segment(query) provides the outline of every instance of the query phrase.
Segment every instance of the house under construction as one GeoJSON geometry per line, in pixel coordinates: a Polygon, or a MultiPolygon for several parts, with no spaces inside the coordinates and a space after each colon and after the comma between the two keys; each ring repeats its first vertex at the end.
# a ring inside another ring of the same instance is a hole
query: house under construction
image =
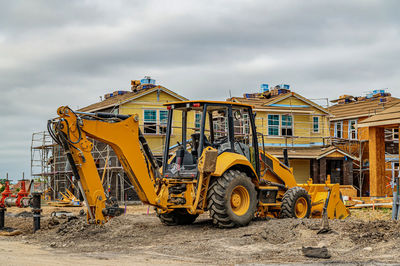
{"type": "MultiPolygon", "coordinates": [[[[68,189],[79,197],[80,192],[76,189],[71,168],[61,147],[55,143],[47,132],[39,132],[32,135],[31,154],[31,176],[36,179],[46,184],[45,193],[47,199],[55,199],[60,198],[60,192],[64,192],[68,189]]],[[[109,146],[103,143],[91,140],[94,144],[92,154],[95,159],[99,174],[102,178],[105,190],[111,196],[121,201],[131,201],[136,200],[136,194],[125,175],[123,169],[118,160],[109,146]]]]}
{"type": "MultiPolygon", "coordinates": [[[[138,114],[140,122],[141,129],[148,143],[156,158],[161,158],[165,139],[167,116],[167,109],[162,105],[167,102],[187,100],[187,99],[162,86],[155,84],[155,80],[145,76],[142,80],[131,80],[131,91],[120,90],[105,94],[103,99],[99,102],[90,105],[79,110],[85,112],[110,112],[116,114],[138,114]]],[[[62,149],[54,142],[47,132],[40,132],[32,134],[31,155],[31,173],[32,177],[42,180],[47,184],[46,194],[52,199],[60,198],[59,192],[63,192],[67,189],[78,195],[80,193],[75,189],[72,171],[62,149]]],[[[95,160],[100,177],[102,177],[103,187],[108,194],[120,201],[129,201],[136,200],[137,196],[120,163],[111,147],[99,141],[91,140],[94,143],[92,153],[95,160]]],[[[187,120],[196,127],[196,117],[192,117],[187,120]]],[[[174,138],[178,137],[180,134],[177,129],[174,129],[174,138]]]]}
{"type": "MultiPolygon", "coordinates": [[[[386,90],[375,90],[362,97],[356,97],[349,95],[340,96],[339,99],[331,101],[335,104],[327,109],[333,116],[330,120],[330,132],[333,145],[345,151],[355,158],[353,166],[354,168],[354,185],[359,191],[359,195],[364,196],[377,196],[371,193],[370,182],[370,151],[369,147],[370,135],[370,129],[367,127],[360,128],[358,125],[367,119],[381,113],[395,105],[400,103],[400,99],[394,97],[386,90]]],[[[385,177],[383,178],[385,185],[385,191],[379,195],[380,196],[391,195],[392,191],[391,185],[393,178],[397,175],[399,167],[398,151],[399,147],[399,129],[391,127],[385,129],[385,172],[385,177]]]]}
{"type": "Polygon", "coordinates": [[[257,131],[263,135],[263,141],[266,152],[270,153],[280,159],[283,159],[283,150],[288,149],[289,166],[293,168],[297,183],[306,183],[309,178],[313,179],[314,183],[324,183],[328,174],[333,182],[343,185],[349,186],[349,190],[353,190],[353,156],[337,147],[331,145],[329,128],[331,113],[325,108],[291,90],[289,85],[285,84],[279,85],[269,89],[267,84],[261,84],[261,92],[255,93],[247,93],[240,97],[233,97],[227,100],[253,105],[256,113],[256,121],[257,131]]]}

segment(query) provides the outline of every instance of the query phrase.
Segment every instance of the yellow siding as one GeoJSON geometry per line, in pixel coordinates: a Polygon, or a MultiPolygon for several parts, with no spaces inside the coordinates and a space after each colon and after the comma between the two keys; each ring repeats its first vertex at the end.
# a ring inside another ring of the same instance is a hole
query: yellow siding
{"type": "Polygon", "coordinates": [[[290,165],[293,169],[295,178],[297,183],[300,184],[306,183],[307,181],[310,177],[310,160],[302,159],[294,159],[289,161],[290,165]]]}
{"type": "MultiPolygon", "coordinates": [[[[153,92],[148,94],[140,97],[140,98],[133,100],[136,102],[157,102],[157,92],[155,91],[153,92]]],[[[175,97],[171,96],[171,95],[166,93],[162,91],[160,91],[159,100],[158,102],[163,104],[164,103],[174,101],[178,101],[180,100],[175,97]]]]}
{"type": "MultiPolygon", "coordinates": [[[[277,104],[296,106],[295,105],[305,106],[305,105],[309,106],[310,110],[302,113],[296,112],[291,112],[291,107],[281,107],[283,111],[279,112],[257,111],[256,121],[257,131],[265,135],[265,141],[266,145],[275,146],[281,146],[285,144],[285,138],[282,136],[268,136],[268,114],[272,114],[283,115],[292,114],[293,118],[293,135],[297,138],[287,138],[288,145],[301,146],[317,145],[322,144],[325,138],[329,137],[329,127],[327,114],[303,101],[294,97],[290,97],[276,103],[277,104]],[[319,132],[313,133],[313,117],[315,116],[319,117],[319,132]]],[[[279,134],[281,134],[281,127],[279,130],[279,134]]]]}
{"type": "Polygon", "coordinates": [[[278,102],[275,103],[277,104],[294,105],[302,105],[300,106],[308,105],[308,104],[301,100],[297,98],[293,97],[289,97],[287,98],[282,100],[278,102]]]}
{"type": "MultiPolygon", "coordinates": [[[[160,90],[159,98],[157,100],[157,92],[156,91],[140,97],[124,104],[120,105],[119,110],[119,114],[138,114],[141,127],[143,133],[143,120],[144,110],[148,109],[155,110],[167,110],[163,104],[167,102],[180,101],[180,100],[160,90]]],[[[159,156],[162,155],[164,145],[165,141],[165,134],[145,134],[145,137],[150,147],[154,154],[159,156]]],[[[178,138],[181,136],[181,130],[178,128],[173,128],[171,142],[172,145],[176,143],[179,139],[180,142],[182,140],[178,138]]],[[[175,112],[173,119],[173,127],[177,127],[181,126],[180,122],[181,118],[175,112]]],[[[188,123],[194,123],[194,117],[188,117],[188,123]]],[[[159,114],[157,111],[157,125],[159,122],[159,114]]]]}

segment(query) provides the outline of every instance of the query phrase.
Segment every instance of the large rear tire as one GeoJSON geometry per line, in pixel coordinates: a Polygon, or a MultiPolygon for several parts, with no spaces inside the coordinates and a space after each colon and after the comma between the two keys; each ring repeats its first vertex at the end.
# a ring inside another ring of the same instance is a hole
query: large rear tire
{"type": "Polygon", "coordinates": [[[247,225],[252,219],[256,210],[257,200],[257,195],[254,184],[252,183],[250,178],[245,173],[235,170],[230,170],[213,182],[209,189],[207,198],[208,202],[208,209],[214,224],[223,228],[229,228],[247,225]]]}
{"type": "Polygon", "coordinates": [[[161,213],[157,208],[156,210],[156,214],[157,216],[163,224],[170,226],[183,225],[187,225],[191,224],[195,221],[198,216],[199,215],[193,215],[188,213],[186,209],[177,209],[172,211],[168,213],[161,213]]]}
{"type": "Polygon", "coordinates": [[[304,188],[300,187],[293,187],[284,194],[281,206],[280,217],[283,218],[299,218],[297,219],[305,218],[309,218],[311,211],[311,203],[310,196],[304,188]]]}

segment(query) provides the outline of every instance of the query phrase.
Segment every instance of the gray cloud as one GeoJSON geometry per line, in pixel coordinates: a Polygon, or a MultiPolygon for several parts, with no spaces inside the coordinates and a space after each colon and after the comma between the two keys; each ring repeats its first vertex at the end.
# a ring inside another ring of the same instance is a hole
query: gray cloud
{"type": "Polygon", "coordinates": [[[161,84],[191,99],[225,99],[231,93],[238,96],[248,91],[256,91],[261,83],[277,84],[282,83],[291,84],[293,89],[304,96],[314,98],[324,97],[335,98],[344,93],[358,95],[375,88],[390,88],[394,96],[400,96],[399,90],[400,72],[397,65],[400,60],[400,20],[398,16],[400,1],[315,1],[97,1],[0,1],[0,110],[1,114],[0,147],[0,177],[8,172],[17,179],[23,171],[29,174],[31,132],[45,130],[46,120],[54,116],[58,106],[67,104],[74,108],[85,106],[99,100],[99,96],[115,89],[129,89],[129,81],[150,74],[161,84]]]}

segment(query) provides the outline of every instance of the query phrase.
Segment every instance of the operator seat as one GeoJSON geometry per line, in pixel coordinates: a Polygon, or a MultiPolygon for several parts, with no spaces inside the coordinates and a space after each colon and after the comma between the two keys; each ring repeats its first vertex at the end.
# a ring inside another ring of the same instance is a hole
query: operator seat
{"type": "MultiPolygon", "coordinates": [[[[192,150],[192,154],[196,159],[197,157],[199,152],[200,140],[200,133],[195,133],[191,135],[193,145],[192,150]]],[[[212,146],[210,142],[208,140],[205,134],[204,136],[203,134],[204,138],[204,148],[210,146],[212,146]]]]}

